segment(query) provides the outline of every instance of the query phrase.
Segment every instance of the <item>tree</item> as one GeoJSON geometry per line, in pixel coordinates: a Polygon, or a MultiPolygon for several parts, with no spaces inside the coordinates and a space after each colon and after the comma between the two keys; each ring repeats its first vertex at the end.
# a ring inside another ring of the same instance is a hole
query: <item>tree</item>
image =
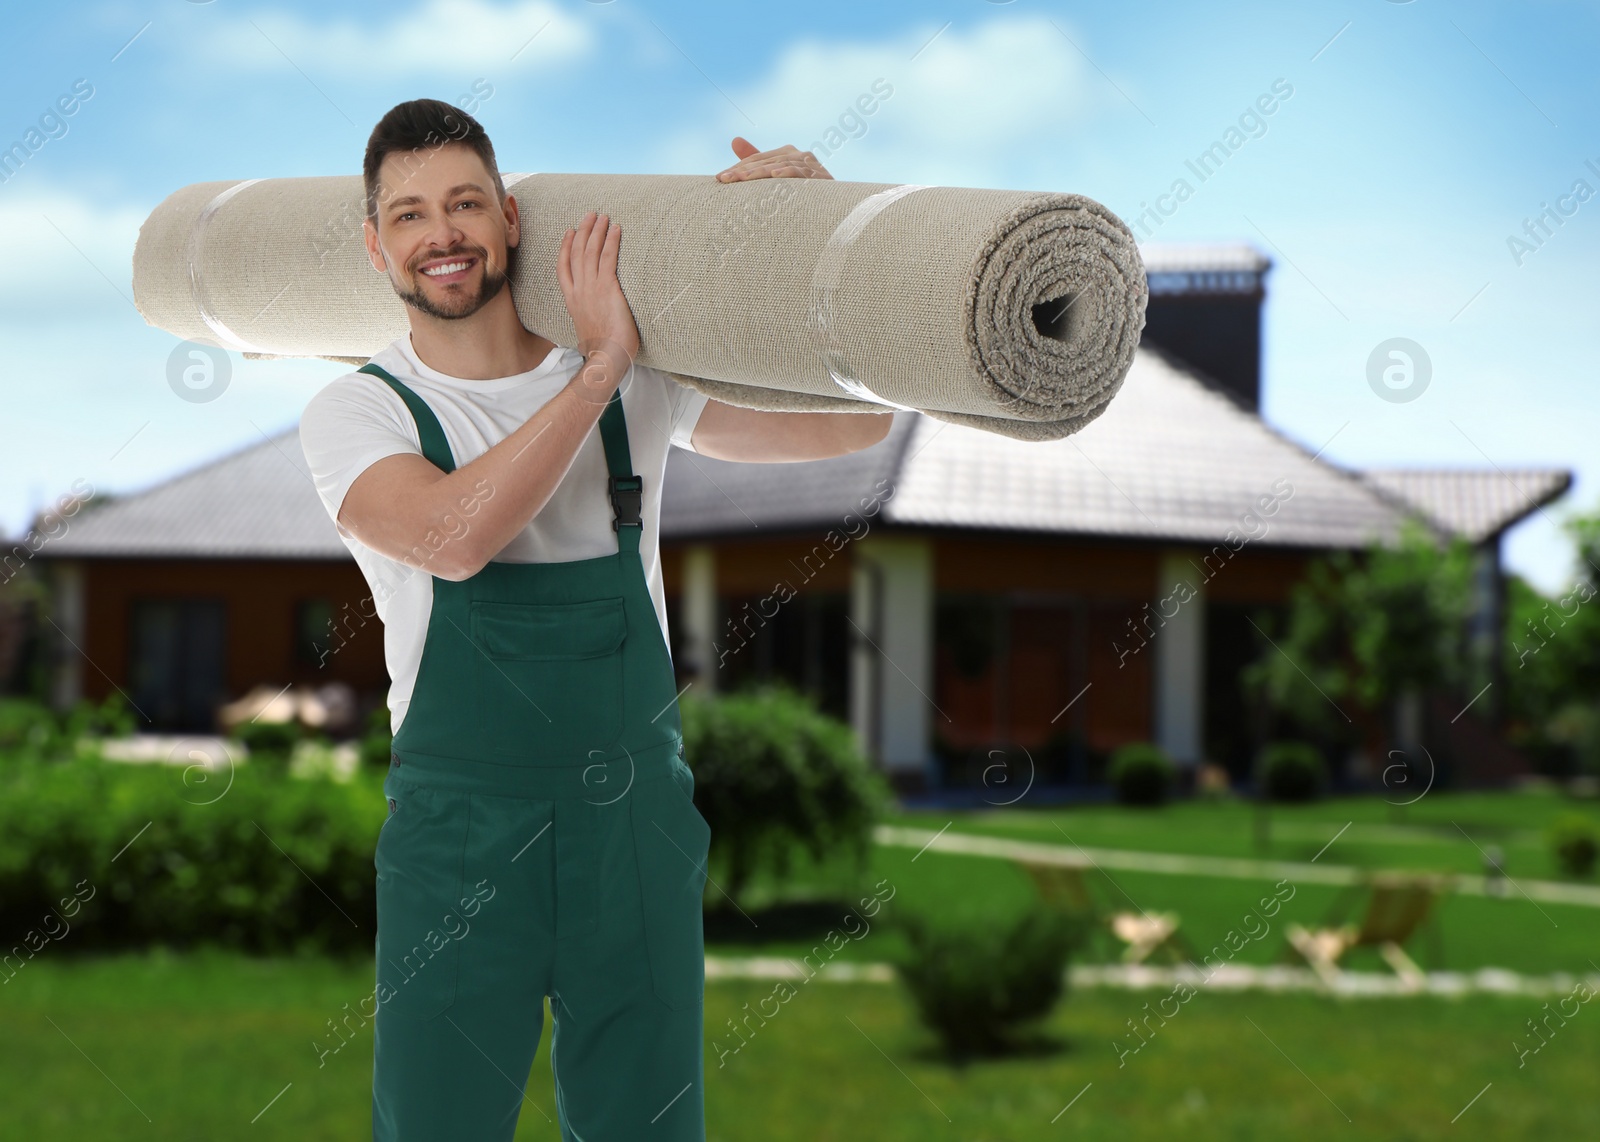
{"type": "Polygon", "coordinates": [[[1397,723],[1405,707],[1430,691],[1462,691],[1472,675],[1467,623],[1473,607],[1472,582],[1476,557],[1471,544],[1457,536],[1444,544],[1422,525],[1408,520],[1396,545],[1373,544],[1359,555],[1340,550],[1315,560],[1294,589],[1279,632],[1265,615],[1258,627],[1272,640],[1242,677],[1248,692],[1313,736],[1347,747],[1361,745],[1376,755],[1393,736],[1406,736],[1397,723]]]}
{"type": "Polygon", "coordinates": [[[1503,672],[1507,683],[1508,737],[1533,755],[1546,772],[1561,776],[1577,772],[1600,773],[1600,514],[1600,510],[1571,517],[1562,525],[1575,542],[1577,574],[1567,588],[1550,599],[1519,577],[1510,577],[1507,587],[1507,622],[1503,672]]]}

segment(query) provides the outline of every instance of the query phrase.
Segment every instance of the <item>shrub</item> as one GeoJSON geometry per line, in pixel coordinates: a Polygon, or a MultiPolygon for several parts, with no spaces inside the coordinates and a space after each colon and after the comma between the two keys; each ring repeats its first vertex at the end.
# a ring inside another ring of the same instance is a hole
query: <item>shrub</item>
{"type": "Polygon", "coordinates": [[[360,742],[359,755],[361,764],[386,769],[390,765],[392,753],[392,736],[390,711],[386,705],[379,705],[369,714],[365,734],[360,742]]]}
{"type": "Polygon", "coordinates": [[[253,721],[242,723],[234,729],[233,736],[248,750],[251,760],[267,763],[270,768],[281,771],[286,768],[295,746],[302,739],[303,731],[297,722],[276,722],[253,721]]]}
{"type": "Polygon", "coordinates": [[[1141,805],[1159,805],[1167,799],[1174,779],[1174,767],[1164,750],[1152,743],[1131,743],[1120,747],[1112,753],[1108,768],[1108,778],[1115,790],[1118,800],[1126,804],[1141,805]]]}
{"type": "Polygon", "coordinates": [[[897,974],[908,991],[923,1024],[936,1035],[947,1057],[959,1062],[971,1056],[999,1054],[1015,1046],[1021,1030],[1046,1017],[1067,987],[1066,968],[1072,952],[1081,946],[1088,933],[1085,920],[1052,909],[1034,908],[1009,922],[988,920],[959,926],[935,924],[914,913],[903,913],[893,922],[904,934],[907,949],[894,957],[897,974]]]}
{"type": "Polygon", "coordinates": [[[119,736],[132,733],[136,727],[135,716],[121,693],[114,692],[100,702],[80,698],[66,713],[60,713],[38,699],[22,697],[0,697],[0,757],[17,760],[54,760],[73,757],[78,739],[88,737],[119,736]]]}
{"type": "Polygon", "coordinates": [[[70,741],[75,741],[80,737],[118,737],[133,734],[138,726],[138,721],[128,702],[120,692],[112,692],[98,704],[86,699],[77,700],[63,720],[63,728],[70,741]]]}
{"type": "Polygon", "coordinates": [[[34,699],[9,697],[0,699],[0,752],[8,756],[48,756],[60,748],[60,725],[58,717],[47,705],[34,699]]]}
{"type": "Polygon", "coordinates": [[[1589,818],[1575,814],[1568,814],[1556,819],[1550,830],[1550,845],[1562,872],[1572,877],[1587,877],[1592,873],[1600,854],[1600,830],[1589,818]]]}
{"type": "Polygon", "coordinates": [[[819,712],[807,697],[780,683],[712,698],[684,697],[680,702],[686,759],[695,775],[695,803],[712,829],[711,858],[728,871],[718,882],[726,895],[718,904],[730,905],[763,865],[779,878],[788,875],[791,849],[800,844],[819,863],[840,846],[850,848],[862,869],[870,856],[872,827],[890,796],[883,779],[859,753],[850,726],[819,712]]]}
{"type": "Polygon", "coordinates": [[[18,971],[35,954],[144,947],[157,942],[179,947],[212,945],[265,954],[302,950],[370,956],[375,920],[373,850],[387,810],[375,776],[348,783],[284,779],[249,765],[196,782],[193,771],[176,765],[121,763],[82,758],[49,765],[14,766],[0,772],[0,919],[11,960],[0,967],[0,981],[18,971]],[[62,902],[76,896],[82,904],[64,912],[62,902]]]}
{"type": "Polygon", "coordinates": [[[1261,796],[1272,801],[1300,802],[1313,800],[1319,795],[1326,781],[1325,765],[1319,751],[1308,743],[1288,741],[1271,743],[1262,749],[1256,771],[1257,786],[1261,796]]]}

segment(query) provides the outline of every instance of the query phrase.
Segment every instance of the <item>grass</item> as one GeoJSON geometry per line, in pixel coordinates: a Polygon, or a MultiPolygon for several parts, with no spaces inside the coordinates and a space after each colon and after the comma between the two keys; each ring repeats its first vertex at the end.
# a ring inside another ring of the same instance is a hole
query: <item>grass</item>
{"type": "MultiPolygon", "coordinates": [[[[1600,818],[1593,804],[1544,793],[1486,795],[1440,793],[1406,809],[1407,823],[1392,821],[1393,808],[1379,800],[1343,799],[1273,808],[1273,843],[1265,852],[1251,846],[1251,806],[1234,803],[1183,802],[1148,811],[1109,806],[960,813],[947,811],[899,813],[889,823],[976,833],[1053,843],[1162,852],[1309,861],[1346,825],[1355,822],[1319,859],[1319,864],[1466,872],[1481,871],[1481,855],[1451,822],[1459,822],[1473,838],[1502,845],[1513,878],[1553,878],[1556,872],[1541,829],[1561,812],[1578,811],[1600,818]]],[[[973,919],[1027,908],[1036,898],[1030,879],[1008,861],[879,845],[868,868],[858,873],[841,859],[813,865],[799,849],[792,855],[793,875],[782,884],[758,876],[736,914],[711,887],[707,902],[724,910],[708,917],[708,952],[803,956],[830,927],[851,938],[831,958],[884,961],[899,941],[896,933],[875,921],[867,932],[848,909],[882,881],[897,894],[885,912],[908,908],[954,916],[966,912],[973,919]],[[799,896],[813,900],[804,910],[778,903],[799,896]]],[[[1436,908],[1437,928],[1425,929],[1409,950],[1424,968],[1464,971],[1493,966],[1528,973],[1589,972],[1589,958],[1600,960],[1600,909],[1531,901],[1512,889],[1503,897],[1451,895],[1436,908]]],[[[1238,928],[1252,905],[1272,892],[1272,882],[1125,871],[1090,872],[1090,888],[1108,909],[1178,912],[1186,936],[1201,954],[1238,928]]],[[[1318,925],[1344,889],[1305,883],[1270,923],[1272,931],[1231,958],[1237,963],[1272,963],[1283,953],[1285,924],[1318,925]]],[[[1387,970],[1375,952],[1362,950],[1347,963],[1355,969],[1387,970]]]]}
{"type": "MultiPolygon", "coordinates": [[[[897,986],[808,984],[764,1022],[750,1022],[738,1052],[725,1023],[773,992],[769,982],[729,980],[707,988],[707,1113],[711,1142],[994,1140],[1064,1136],[1121,1142],[1181,1138],[1242,1140],[1579,1138],[1600,1133],[1600,1103],[1592,1097],[1594,1066],[1600,1058],[1600,1011],[1585,1005],[1521,1068],[1512,1045],[1527,1020],[1544,1014],[1539,1000],[1477,996],[1462,1000],[1338,1001],[1306,995],[1198,994],[1121,1066],[1111,1042],[1163,992],[1096,991],[1070,995],[1054,1012],[1032,1053],[955,1070],[937,1058],[897,986]]],[[[371,1041],[361,1035],[320,1067],[311,1043],[341,1006],[370,985],[371,965],[315,959],[259,960],[208,952],[39,961],[0,992],[0,1073],[5,1074],[4,1138],[89,1138],[343,1140],[369,1136],[371,1041]]],[[[547,1027],[517,1138],[556,1138],[547,1027]]]]}
{"type": "Polygon", "coordinates": [[[1552,790],[1508,794],[1433,792],[1410,806],[1396,806],[1376,797],[1334,798],[1301,805],[1274,805],[1265,813],[1268,844],[1257,844],[1256,830],[1260,813],[1254,803],[1235,799],[1212,802],[1189,800],[1144,810],[1112,805],[1041,809],[1017,807],[973,812],[921,811],[898,814],[894,823],[938,829],[955,817],[959,830],[1023,840],[1100,847],[1224,857],[1307,861],[1338,835],[1321,860],[1356,867],[1483,873],[1485,849],[1492,843],[1502,848],[1504,869],[1514,878],[1561,879],[1544,831],[1562,813],[1577,813],[1600,825],[1600,803],[1574,799],[1552,790]]]}
{"type": "MultiPolygon", "coordinates": [[[[751,1016],[739,1040],[727,1026],[775,992],[771,981],[713,981],[706,1006],[709,1140],[946,1140],[981,1142],[1070,1134],[1083,1140],[1276,1139],[1571,1138],[1600,1136],[1600,1104],[1591,1093],[1600,1050],[1600,1004],[1585,1005],[1522,1067],[1513,1041],[1528,1045],[1526,1022],[1549,1014],[1544,1000],[1487,996],[1349,1002],[1311,995],[1200,993],[1120,1066],[1113,1041],[1132,1047],[1128,1025],[1167,993],[1105,990],[1068,995],[1024,1054],[956,1069],[941,1061],[898,986],[806,983],[766,1021],[751,1016]]],[[[254,958],[214,951],[83,957],[65,945],[47,948],[0,991],[0,1139],[146,1138],[184,1140],[233,1137],[347,1139],[370,1136],[371,1039],[363,1034],[321,1063],[314,1043],[327,1040],[326,1024],[372,985],[370,959],[254,958]]],[[[1250,804],[1184,802],[1149,811],[1107,806],[896,813],[891,822],[1067,845],[1467,873],[1483,870],[1481,846],[1500,845],[1513,878],[1558,878],[1543,830],[1564,811],[1600,819],[1596,805],[1549,793],[1453,794],[1437,790],[1405,809],[1367,798],[1273,808],[1264,845],[1250,804]]],[[[891,920],[909,909],[977,923],[1033,906],[1032,882],[1008,861],[880,845],[860,871],[842,857],[813,865],[799,849],[783,884],[758,876],[746,900],[707,916],[707,946],[712,955],[776,955],[862,961],[893,960],[900,940],[891,920]],[[823,939],[831,929],[846,937],[836,952],[823,939]],[[860,905],[875,894],[888,900],[880,912],[860,905]]],[[[1428,968],[1587,972],[1600,960],[1600,909],[1532,902],[1514,891],[1502,898],[1449,896],[1438,910],[1439,960],[1423,938],[1410,951],[1428,968]]],[[[1273,886],[1263,881],[1118,871],[1089,875],[1106,907],[1177,911],[1197,952],[1216,945],[1273,886]]],[[[1304,883],[1273,920],[1271,934],[1228,958],[1248,964],[1278,960],[1286,922],[1318,923],[1341,889],[1304,883]]],[[[532,1075],[518,1138],[556,1138],[547,1027],[532,1075]]],[[[1376,955],[1361,953],[1349,966],[1384,971],[1376,955]]]]}

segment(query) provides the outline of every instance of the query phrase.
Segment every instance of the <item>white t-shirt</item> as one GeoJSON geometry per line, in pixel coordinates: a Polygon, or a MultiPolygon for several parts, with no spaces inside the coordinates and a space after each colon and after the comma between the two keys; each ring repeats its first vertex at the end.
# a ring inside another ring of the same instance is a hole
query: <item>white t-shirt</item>
{"type": "MultiPolygon", "coordinates": [[[[383,622],[392,730],[398,732],[414,687],[432,607],[432,576],[366,547],[337,523],[338,511],[351,484],[370,464],[391,454],[422,452],[416,421],[400,396],[378,376],[353,371],[332,381],[312,398],[301,417],[299,437],[315,486],[341,537],[362,570],[372,594],[369,604],[383,622]]],[[[423,399],[440,422],[459,470],[516,430],[569,382],[583,360],[579,351],[557,347],[532,371],[490,380],[461,379],[441,373],[420,362],[407,333],[371,359],[423,399]]],[[[673,444],[692,450],[690,437],[708,398],[654,369],[635,363],[621,386],[633,471],[643,477],[641,559],[664,639],[670,646],[659,552],[660,504],[668,449],[673,444]]],[[[598,424],[594,425],[545,507],[493,558],[507,562],[563,562],[613,554],[618,550],[613,508],[606,490],[608,471],[598,424]]]]}

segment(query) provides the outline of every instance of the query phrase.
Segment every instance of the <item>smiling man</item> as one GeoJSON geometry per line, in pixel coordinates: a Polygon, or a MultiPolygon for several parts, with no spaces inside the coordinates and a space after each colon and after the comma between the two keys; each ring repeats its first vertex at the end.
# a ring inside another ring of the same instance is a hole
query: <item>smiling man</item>
{"type": "MultiPolygon", "coordinates": [[[[717,403],[636,362],[639,332],[615,273],[622,233],[602,212],[575,220],[557,250],[557,277],[579,344],[568,349],[521,325],[510,291],[522,235],[517,201],[505,194],[491,144],[479,123],[449,104],[424,98],[393,107],[371,132],[364,163],[368,257],[406,303],[410,332],[315,395],[302,417],[301,440],[319,495],[368,581],[384,631],[394,745],[385,787],[389,814],[378,836],[373,1138],[379,1142],[510,1142],[549,1000],[557,1110],[565,1142],[703,1142],[703,894],[710,829],[693,802],[670,657],[658,545],[662,477],[671,444],[730,461],[796,461],[850,453],[883,439],[892,414],[758,412],[717,403]]],[[[812,156],[789,145],[767,153],[736,137],[737,163],[718,176],[723,183],[763,177],[829,177],[812,156]]]]}

